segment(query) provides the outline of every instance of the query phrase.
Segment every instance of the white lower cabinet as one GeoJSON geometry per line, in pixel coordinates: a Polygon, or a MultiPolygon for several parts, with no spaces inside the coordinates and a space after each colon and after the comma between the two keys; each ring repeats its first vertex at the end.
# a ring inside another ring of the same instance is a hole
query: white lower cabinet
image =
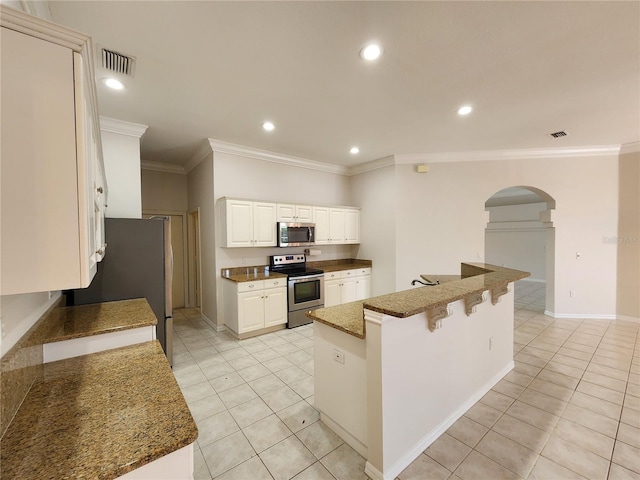
{"type": "Polygon", "coordinates": [[[355,269],[325,273],[324,291],[325,297],[325,307],[329,307],[341,304],[364,299],[370,297],[371,268],[362,268],[360,269],[355,269]]]}
{"type": "Polygon", "coordinates": [[[241,335],[276,326],[287,324],[287,278],[279,278],[247,282],[234,282],[226,279],[223,285],[224,319],[226,326],[236,334],[241,335]]]}

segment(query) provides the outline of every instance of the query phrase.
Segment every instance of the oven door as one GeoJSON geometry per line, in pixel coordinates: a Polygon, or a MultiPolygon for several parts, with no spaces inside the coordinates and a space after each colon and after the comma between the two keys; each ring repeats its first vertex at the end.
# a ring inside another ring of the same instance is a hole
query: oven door
{"type": "Polygon", "coordinates": [[[320,307],[324,304],[324,274],[316,275],[293,277],[288,278],[288,303],[290,312],[303,309],[308,309],[320,307]]]}

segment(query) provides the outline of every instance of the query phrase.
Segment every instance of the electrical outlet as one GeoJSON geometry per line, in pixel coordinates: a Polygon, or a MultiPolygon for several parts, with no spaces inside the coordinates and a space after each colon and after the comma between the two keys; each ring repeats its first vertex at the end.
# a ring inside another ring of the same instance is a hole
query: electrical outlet
{"type": "Polygon", "coordinates": [[[341,364],[344,364],[345,362],[344,353],[340,351],[336,350],[334,350],[333,353],[333,360],[341,364]]]}

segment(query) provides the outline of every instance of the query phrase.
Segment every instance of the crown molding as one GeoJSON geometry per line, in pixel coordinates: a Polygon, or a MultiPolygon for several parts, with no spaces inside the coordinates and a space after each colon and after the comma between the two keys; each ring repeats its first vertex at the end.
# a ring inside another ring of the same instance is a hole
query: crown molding
{"type": "Polygon", "coordinates": [[[212,154],[212,150],[208,140],[201,143],[196,152],[186,163],[184,166],[184,169],[187,174],[195,168],[208,156],[212,154]]]}
{"type": "Polygon", "coordinates": [[[346,167],[335,165],[283,154],[225,142],[213,139],[209,139],[209,143],[211,150],[215,153],[223,153],[242,156],[275,163],[330,173],[344,175],[349,175],[349,169],[346,167]]]}
{"type": "Polygon", "coordinates": [[[439,163],[473,161],[512,160],[529,160],[555,158],[586,157],[594,156],[617,155],[620,153],[621,145],[604,145],[602,146],[570,147],[554,148],[541,148],[483,151],[451,152],[416,154],[400,154],[394,156],[396,164],[431,163],[439,163]]]}
{"type": "Polygon", "coordinates": [[[349,168],[349,175],[352,176],[387,167],[395,165],[395,159],[393,155],[379,159],[371,161],[353,166],[349,168]]]}
{"type": "Polygon", "coordinates": [[[46,17],[46,12],[49,8],[47,3],[46,7],[38,8],[30,2],[20,2],[21,7],[28,13],[0,4],[0,23],[4,27],[69,48],[77,52],[81,52],[89,37],[86,35],[63,26],[53,23],[45,18],[41,18],[33,15],[41,15],[46,17]]]}
{"type": "Polygon", "coordinates": [[[103,131],[135,137],[141,138],[149,127],[146,125],[138,124],[115,119],[103,116],[100,116],[100,129],[103,131]]]}
{"type": "Polygon", "coordinates": [[[185,174],[187,173],[184,166],[180,165],[171,164],[155,162],[147,161],[141,161],[141,169],[146,170],[156,171],[168,173],[179,174],[185,174]]]}
{"type": "Polygon", "coordinates": [[[636,141],[636,142],[627,143],[622,145],[620,150],[620,154],[635,153],[640,152],[640,141],[636,141]]]}

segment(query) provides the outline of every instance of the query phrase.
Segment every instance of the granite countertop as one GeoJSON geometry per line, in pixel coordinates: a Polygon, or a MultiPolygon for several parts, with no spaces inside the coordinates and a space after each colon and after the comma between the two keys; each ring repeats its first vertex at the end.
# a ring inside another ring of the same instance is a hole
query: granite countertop
{"type": "Polygon", "coordinates": [[[198,435],[198,430],[158,341],[153,341],[45,364],[1,441],[0,448],[0,477],[8,479],[80,478],[101,479],[113,479],[194,442],[198,435]]]}
{"type": "Polygon", "coordinates": [[[372,260],[356,259],[340,259],[338,260],[312,261],[307,261],[307,266],[311,268],[315,268],[323,270],[325,272],[341,271],[362,268],[372,268],[372,260]]]}
{"type": "Polygon", "coordinates": [[[51,321],[51,327],[43,343],[49,343],[83,337],[148,326],[153,326],[157,324],[157,319],[145,298],[134,299],[57,308],[51,321]]]}
{"type": "Polygon", "coordinates": [[[258,281],[273,278],[287,278],[286,274],[270,272],[268,266],[254,266],[250,267],[238,267],[222,269],[221,277],[238,283],[245,282],[258,281]]]}
{"type": "Polygon", "coordinates": [[[456,280],[447,275],[441,275],[424,274],[422,278],[437,278],[442,277],[448,280],[439,285],[419,287],[390,294],[371,298],[358,302],[314,310],[307,314],[309,318],[319,322],[324,323],[359,338],[364,338],[365,334],[364,325],[364,308],[370,310],[400,318],[406,318],[439,306],[443,306],[455,301],[462,299],[468,295],[485,291],[528,277],[530,273],[482,263],[462,263],[460,279],[456,280]]]}
{"type": "MultiPolygon", "coordinates": [[[[269,266],[265,265],[257,266],[225,268],[221,270],[221,277],[238,283],[256,281],[274,278],[288,278],[285,274],[270,272],[269,266]]],[[[338,271],[362,268],[371,268],[372,264],[371,260],[354,259],[339,259],[337,260],[311,261],[307,261],[307,267],[312,268],[321,269],[326,272],[338,271]]]]}

